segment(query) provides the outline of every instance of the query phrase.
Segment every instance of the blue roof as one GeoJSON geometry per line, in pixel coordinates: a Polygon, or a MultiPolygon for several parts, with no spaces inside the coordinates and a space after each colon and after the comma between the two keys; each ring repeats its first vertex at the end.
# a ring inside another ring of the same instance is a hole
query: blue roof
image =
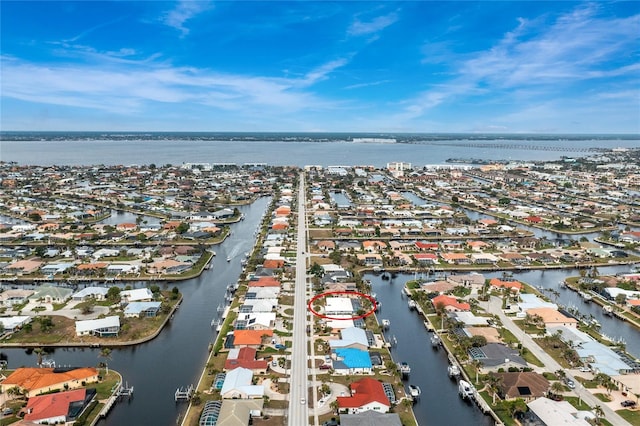
{"type": "Polygon", "coordinates": [[[130,314],[134,315],[139,314],[143,311],[150,309],[160,309],[161,302],[130,302],[126,307],[124,311],[125,314],[130,314]]]}
{"type": "Polygon", "coordinates": [[[347,367],[352,368],[372,368],[372,366],[368,351],[364,351],[352,348],[336,348],[335,353],[339,356],[337,357],[343,358],[343,362],[347,367]]]}

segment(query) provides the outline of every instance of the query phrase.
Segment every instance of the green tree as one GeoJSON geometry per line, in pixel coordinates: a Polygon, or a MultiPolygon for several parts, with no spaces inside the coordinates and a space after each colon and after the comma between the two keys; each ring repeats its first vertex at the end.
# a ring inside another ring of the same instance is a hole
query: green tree
{"type": "Polygon", "coordinates": [[[190,228],[189,224],[185,222],[181,222],[176,229],[176,231],[178,234],[182,234],[186,233],[189,229],[190,228]]]}
{"type": "Polygon", "coordinates": [[[107,299],[115,302],[120,300],[120,294],[121,290],[118,286],[114,286],[109,288],[107,292],[107,299]]]}

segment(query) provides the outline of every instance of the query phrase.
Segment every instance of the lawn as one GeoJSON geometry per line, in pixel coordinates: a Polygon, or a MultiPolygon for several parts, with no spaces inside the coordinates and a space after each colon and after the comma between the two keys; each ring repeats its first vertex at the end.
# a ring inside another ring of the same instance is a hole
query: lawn
{"type": "Polygon", "coordinates": [[[640,411],[637,410],[633,411],[626,409],[622,409],[624,410],[617,410],[616,413],[618,414],[632,425],[634,424],[636,425],[640,424],[640,411]]]}

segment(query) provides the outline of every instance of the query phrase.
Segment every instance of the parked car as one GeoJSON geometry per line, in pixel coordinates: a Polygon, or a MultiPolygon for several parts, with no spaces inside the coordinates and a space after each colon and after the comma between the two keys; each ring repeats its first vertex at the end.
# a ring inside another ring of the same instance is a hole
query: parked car
{"type": "Polygon", "coordinates": [[[566,379],[565,382],[566,386],[570,388],[571,389],[575,389],[575,383],[570,379],[566,379]]]}
{"type": "Polygon", "coordinates": [[[321,365],[320,365],[319,369],[322,370],[328,370],[332,368],[331,365],[325,364],[321,365]]]}
{"type": "Polygon", "coordinates": [[[590,368],[586,366],[583,366],[579,368],[579,371],[582,372],[591,372],[590,368]]]}
{"type": "Polygon", "coordinates": [[[14,413],[13,409],[11,408],[5,408],[7,409],[3,410],[2,415],[5,416],[13,415],[14,413]]]}
{"type": "Polygon", "coordinates": [[[626,407],[634,407],[636,406],[636,402],[631,400],[626,400],[621,402],[621,406],[626,407]]]}
{"type": "Polygon", "coordinates": [[[286,346],[282,344],[276,344],[275,347],[277,349],[286,349],[286,346]]]}

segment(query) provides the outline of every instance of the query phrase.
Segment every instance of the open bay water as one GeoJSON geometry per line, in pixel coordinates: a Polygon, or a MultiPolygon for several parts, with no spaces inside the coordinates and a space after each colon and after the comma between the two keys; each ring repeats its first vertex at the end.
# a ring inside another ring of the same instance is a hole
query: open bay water
{"type": "Polygon", "coordinates": [[[561,140],[531,140],[509,139],[477,140],[454,139],[445,141],[426,141],[411,143],[356,143],[348,141],[321,142],[293,141],[161,139],[145,140],[141,139],[121,140],[104,139],[86,140],[0,140],[0,161],[15,162],[21,165],[141,165],[154,164],[158,166],[168,164],[177,165],[190,162],[223,163],[263,163],[276,166],[335,165],[371,165],[382,168],[389,162],[398,161],[409,162],[418,167],[429,164],[444,164],[447,159],[474,159],[498,161],[552,161],[565,157],[578,157],[597,154],[586,150],[590,148],[611,149],[619,147],[640,148],[640,139],[610,139],[561,140]]]}

